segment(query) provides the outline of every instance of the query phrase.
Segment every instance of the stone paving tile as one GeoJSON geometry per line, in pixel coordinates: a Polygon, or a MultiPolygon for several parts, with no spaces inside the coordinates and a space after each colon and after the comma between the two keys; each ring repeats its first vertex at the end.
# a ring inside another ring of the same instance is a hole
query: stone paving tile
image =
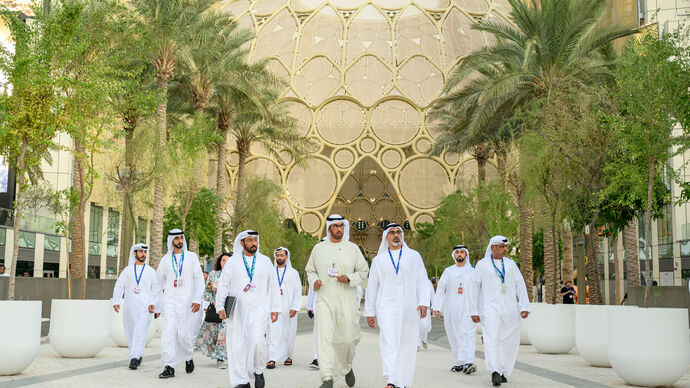
{"type": "MultiPolygon", "coordinates": [[[[160,361],[160,339],[154,339],[147,348],[143,364],[137,372],[128,370],[127,349],[111,345],[103,349],[96,357],[88,359],[61,359],[48,343],[41,345],[38,358],[21,376],[0,377],[0,388],[25,386],[32,387],[80,388],[97,387],[229,387],[227,371],[216,369],[215,362],[199,354],[195,356],[196,371],[188,376],[184,371],[184,365],[178,365],[175,379],[161,380],[156,376],[163,370],[160,361]]],[[[596,368],[588,366],[575,352],[562,355],[546,355],[537,353],[531,346],[521,346],[517,367],[506,386],[510,388],[545,387],[626,387],[625,383],[609,368],[596,368]]],[[[414,387],[490,387],[489,374],[485,371],[483,359],[477,359],[478,372],[470,376],[450,372],[453,360],[447,347],[447,342],[441,321],[435,321],[428,349],[418,352],[414,387]]],[[[310,388],[320,386],[318,371],[309,368],[312,352],[311,322],[300,316],[300,328],[295,347],[294,365],[290,367],[280,365],[275,369],[265,371],[267,387],[310,388]]],[[[381,376],[381,366],[377,334],[375,330],[364,329],[353,367],[357,378],[357,388],[383,388],[386,382],[381,376]]],[[[675,387],[690,387],[690,373],[686,373],[683,379],[677,383],[675,387]]],[[[483,348],[478,334],[477,339],[478,355],[483,356],[483,348]]],[[[343,379],[335,383],[336,388],[347,387],[343,379]]]]}

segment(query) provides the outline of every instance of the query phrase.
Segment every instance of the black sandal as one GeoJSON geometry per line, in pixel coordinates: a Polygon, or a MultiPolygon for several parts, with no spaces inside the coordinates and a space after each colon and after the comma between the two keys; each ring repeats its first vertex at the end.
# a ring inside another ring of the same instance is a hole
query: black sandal
{"type": "Polygon", "coordinates": [[[274,369],[276,366],[275,362],[273,361],[269,361],[266,366],[267,369],[274,369]]]}
{"type": "Polygon", "coordinates": [[[293,365],[293,362],[291,358],[287,358],[284,363],[285,366],[289,366],[293,365]]]}

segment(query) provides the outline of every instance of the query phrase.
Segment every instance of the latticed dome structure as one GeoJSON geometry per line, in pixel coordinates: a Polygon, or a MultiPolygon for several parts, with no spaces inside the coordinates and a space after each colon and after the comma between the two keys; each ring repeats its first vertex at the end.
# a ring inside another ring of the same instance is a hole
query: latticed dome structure
{"type": "MultiPolygon", "coordinates": [[[[428,222],[443,196],[476,180],[476,163],[470,157],[451,154],[434,157],[426,156],[434,137],[433,125],[425,120],[426,113],[439,96],[446,78],[464,56],[486,43],[486,36],[470,28],[473,22],[485,18],[500,18],[506,20],[509,8],[504,0],[422,0],[412,1],[390,0],[292,0],[236,0],[223,3],[223,9],[235,15],[241,25],[254,31],[256,36],[250,47],[252,59],[270,57],[270,69],[289,83],[282,96],[290,102],[293,115],[298,119],[300,131],[314,140],[313,158],[304,166],[284,165],[254,148],[246,169],[255,174],[265,174],[283,186],[284,198],[281,202],[287,216],[294,219],[299,228],[309,233],[322,234],[326,215],[334,212],[346,216],[353,225],[353,237],[370,256],[378,247],[381,234],[379,225],[384,221],[393,221],[412,227],[418,222],[428,222]]],[[[232,153],[225,165],[232,179],[236,171],[237,155],[232,153]]]]}

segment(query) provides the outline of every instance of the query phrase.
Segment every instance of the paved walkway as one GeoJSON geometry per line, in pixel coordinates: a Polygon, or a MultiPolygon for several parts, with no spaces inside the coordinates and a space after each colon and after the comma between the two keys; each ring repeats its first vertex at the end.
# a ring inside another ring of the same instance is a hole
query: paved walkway
{"type": "MultiPolygon", "coordinates": [[[[154,339],[147,348],[142,366],[136,371],[128,370],[127,349],[108,346],[95,357],[88,359],[61,359],[48,343],[42,345],[37,359],[21,376],[0,377],[0,388],[29,386],[82,388],[99,387],[229,387],[227,371],[215,369],[215,362],[201,355],[195,357],[196,370],[190,375],[184,374],[184,365],[177,367],[177,378],[162,381],[156,377],[163,370],[160,361],[160,339],[154,339]]],[[[509,388],[546,387],[625,387],[624,382],[609,368],[597,368],[588,366],[575,352],[563,355],[545,355],[537,353],[531,346],[521,346],[516,369],[510,379],[509,388]]],[[[484,368],[482,346],[478,334],[477,343],[479,372],[470,376],[449,372],[453,362],[441,321],[434,319],[429,348],[418,353],[414,387],[491,387],[489,375],[484,368]]],[[[265,371],[267,387],[316,387],[320,385],[318,372],[307,367],[312,357],[311,321],[304,314],[300,314],[300,326],[295,347],[294,366],[288,367],[280,365],[276,369],[265,371]]],[[[361,341],[358,347],[353,368],[357,377],[357,388],[377,388],[386,386],[381,374],[377,331],[363,328],[361,341]]],[[[677,383],[675,387],[690,387],[690,373],[686,373],[683,379],[677,383]]],[[[347,387],[342,379],[335,384],[336,388],[347,387]]]]}

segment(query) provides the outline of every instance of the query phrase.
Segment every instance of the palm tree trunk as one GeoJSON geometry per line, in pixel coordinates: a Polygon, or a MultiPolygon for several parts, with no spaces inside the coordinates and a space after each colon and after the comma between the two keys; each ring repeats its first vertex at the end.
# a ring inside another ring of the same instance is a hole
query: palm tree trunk
{"type": "Polygon", "coordinates": [[[128,191],[123,193],[122,222],[122,227],[120,247],[120,261],[118,271],[118,275],[123,269],[127,267],[129,258],[129,252],[133,242],[134,219],[131,215],[131,205],[128,191]]]}
{"type": "Polygon", "coordinates": [[[237,149],[239,158],[238,163],[237,177],[235,199],[235,215],[233,218],[232,229],[232,233],[236,235],[238,227],[241,223],[244,216],[244,201],[243,201],[246,160],[248,151],[248,147],[246,147],[238,141],[238,145],[237,149]]]}
{"type": "Polygon", "coordinates": [[[534,283],[533,279],[532,254],[532,231],[533,211],[527,202],[525,190],[521,190],[518,194],[518,206],[520,214],[520,230],[521,252],[521,265],[520,269],[526,284],[528,296],[531,302],[534,300],[533,289],[534,283]]]}
{"type": "Polygon", "coordinates": [[[596,228],[596,215],[589,226],[590,230],[588,238],[588,259],[586,264],[587,276],[587,284],[589,287],[589,298],[590,304],[601,305],[600,280],[600,274],[598,268],[598,254],[599,238],[596,228]]]}
{"type": "Polygon", "coordinates": [[[544,258],[544,279],[545,285],[544,298],[546,303],[554,303],[555,277],[555,255],[556,257],[555,241],[553,235],[553,226],[551,222],[551,218],[546,205],[544,205],[542,213],[543,219],[545,223],[543,230],[544,258]]]}
{"type": "Polygon", "coordinates": [[[482,143],[475,146],[472,153],[473,156],[477,162],[478,183],[484,183],[486,180],[486,163],[488,158],[488,154],[486,149],[486,145],[482,143]]]}
{"type": "Polygon", "coordinates": [[[225,206],[225,193],[226,189],[225,178],[225,167],[227,143],[227,128],[219,128],[221,133],[221,139],[218,144],[217,156],[216,183],[216,194],[220,200],[221,203],[217,210],[217,219],[219,220],[219,224],[216,230],[214,238],[214,250],[213,257],[218,257],[223,251],[223,229],[220,222],[223,219],[225,206]]]}
{"type": "Polygon", "coordinates": [[[120,251],[120,262],[118,268],[118,275],[123,269],[127,267],[129,258],[129,252],[133,242],[134,219],[132,215],[133,210],[131,201],[134,172],[134,151],[131,144],[133,139],[136,123],[136,118],[128,117],[124,121],[125,141],[124,145],[125,161],[125,171],[123,171],[123,176],[119,177],[122,190],[122,213],[120,251]]]}
{"type": "Polygon", "coordinates": [[[613,241],[614,270],[615,278],[614,282],[615,292],[615,304],[617,304],[622,300],[623,296],[621,292],[621,287],[623,280],[623,271],[622,264],[620,261],[618,250],[618,237],[619,233],[617,230],[613,236],[612,235],[613,241]]]}
{"type": "Polygon", "coordinates": [[[162,256],[163,232],[163,223],[165,192],[165,180],[163,175],[162,160],[163,157],[161,153],[165,154],[167,123],[167,97],[168,77],[164,74],[158,74],[157,81],[157,85],[161,98],[161,103],[157,106],[156,115],[156,128],[158,155],[158,163],[155,174],[154,184],[153,213],[152,220],[153,228],[151,238],[151,253],[149,261],[152,267],[156,268],[162,256]]]}
{"type": "Polygon", "coordinates": [[[637,224],[637,218],[634,218],[624,229],[624,240],[625,262],[625,268],[627,275],[626,282],[627,286],[638,286],[641,284],[640,279],[640,265],[637,232],[638,227],[637,224]]]}
{"type": "Polygon", "coordinates": [[[569,281],[573,282],[574,267],[573,252],[573,239],[572,232],[569,226],[564,225],[561,229],[563,259],[562,264],[563,269],[562,272],[562,279],[563,283],[569,281]]]}
{"type": "Polygon", "coordinates": [[[653,280],[652,275],[651,261],[652,251],[651,247],[652,245],[652,223],[651,216],[653,201],[653,189],[655,170],[655,158],[650,156],[648,164],[648,178],[647,203],[646,212],[644,216],[645,228],[645,249],[646,253],[645,264],[645,277],[646,283],[644,299],[644,307],[648,307],[648,301],[651,284],[653,280]]]}
{"type": "Polygon", "coordinates": [[[70,225],[72,229],[71,233],[72,237],[72,246],[70,266],[70,276],[73,278],[81,279],[80,295],[80,299],[85,299],[86,277],[86,268],[87,264],[86,255],[86,235],[84,219],[85,203],[86,199],[85,180],[85,171],[81,157],[84,151],[84,148],[80,141],[74,140],[74,159],[73,182],[73,189],[78,190],[78,198],[76,206],[72,211],[70,225]]]}
{"type": "Polygon", "coordinates": [[[13,252],[10,264],[10,275],[8,295],[8,300],[14,300],[16,277],[16,270],[19,248],[19,223],[23,214],[22,210],[25,179],[25,157],[28,146],[28,141],[24,137],[21,147],[20,153],[17,158],[17,191],[15,200],[13,224],[13,252]]]}

